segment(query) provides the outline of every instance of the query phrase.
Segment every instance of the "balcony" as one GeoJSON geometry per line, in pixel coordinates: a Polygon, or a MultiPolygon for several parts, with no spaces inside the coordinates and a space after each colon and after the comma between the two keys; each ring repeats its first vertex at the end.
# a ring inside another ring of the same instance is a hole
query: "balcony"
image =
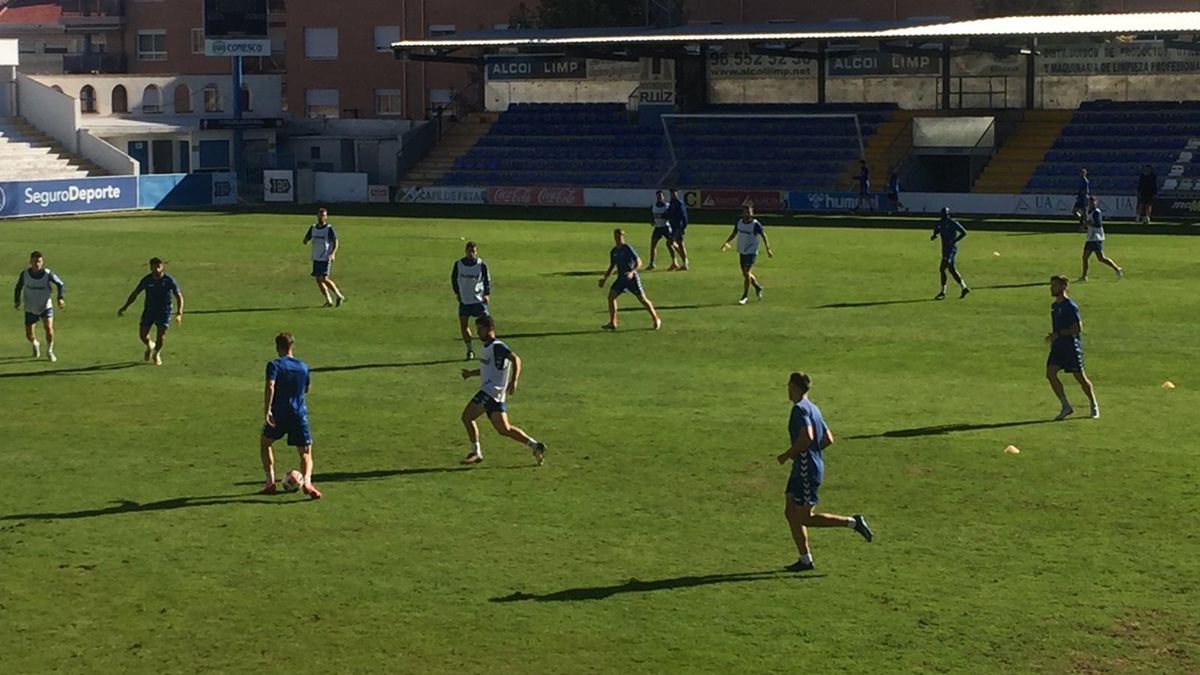
{"type": "Polygon", "coordinates": [[[60,22],[68,32],[77,31],[117,30],[122,28],[125,24],[125,11],[124,6],[125,0],[59,0],[62,13],[60,22]]]}
{"type": "Polygon", "coordinates": [[[270,57],[243,57],[243,72],[247,74],[284,74],[286,71],[286,52],[273,52],[270,57]]]}
{"type": "Polygon", "coordinates": [[[122,74],[127,72],[127,59],[125,54],[107,53],[94,53],[90,54],[70,54],[62,56],[62,72],[68,74],[122,74]]]}

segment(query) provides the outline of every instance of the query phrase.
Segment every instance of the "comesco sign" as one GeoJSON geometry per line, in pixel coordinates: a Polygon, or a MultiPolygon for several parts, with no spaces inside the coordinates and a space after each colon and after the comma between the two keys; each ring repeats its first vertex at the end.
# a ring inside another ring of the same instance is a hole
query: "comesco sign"
{"type": "Polygon", "coordinates": [[[552,206],[581,206],[583,202],[583,189],[571,187],[488,187],[488,203],[495,205],[552,206]]]}
{"type": "Polygon", "coordinates": [[[210,56],[266,56],[270,54],[271,48],[271,40],[253,39],[206,39],[205,46],[205,55],[210,56]]]}

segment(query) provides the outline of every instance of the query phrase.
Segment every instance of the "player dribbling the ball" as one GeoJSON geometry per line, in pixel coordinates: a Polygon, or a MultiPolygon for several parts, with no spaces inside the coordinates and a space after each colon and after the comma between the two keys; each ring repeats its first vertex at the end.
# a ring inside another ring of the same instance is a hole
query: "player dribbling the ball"
{"type": "Polygon", "coordinates": [[[267,364],[264,392],[264,423],[261,434],[260,451],[266,481],[260,493],[275,494],[278,490],[274,471],[273,442],[287,436],[287,443],[297,449],[300,458],[302,478],[301,490],[312,499],[320,499],[323,494],[312,485],[313,460],[312,455],[312,440],[308,422],[305,397],[310,387],[309,365],[294,357],[294,339],[290,333],[284,332],[276,335],[275,342],[278,357],[267,364]]]}

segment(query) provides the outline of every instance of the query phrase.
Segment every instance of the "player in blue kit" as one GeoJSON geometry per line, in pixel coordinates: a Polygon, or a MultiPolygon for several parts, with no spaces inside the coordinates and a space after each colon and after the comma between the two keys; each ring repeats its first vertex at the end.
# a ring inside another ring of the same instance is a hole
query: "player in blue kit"
{"type": "Polygon", "coordinates": [[[466,361],[476,358],[472,347],[472,339],[468,323],[471,317],[488,316],[488,305],[490,294],[490,275],[486,264],[477,255],[477,247],[475,241],[468,241],[465,247],[465,256],[454,263],[451,274],[450,283],[459,304],[458,311],[461,335],[466,348],[466,361]]]}
{"type": "Polygon", "coordinates": [[[934,226],[930,240],[936,240],[940,235],[942,248],[939,271],[941,284],[939,293],[935,296],[935,300],[944,300],[946,291],[947,271],[951,274],[961,288],[960,299],[964,298],[969,294],[970,290],[956,268],[957,243],[966,237],[966,230],[957,220],[950,218],[950,210],[944,206],[941,211],[941,218],[934,226]]]}
{"type": "Polygon", "coordinates": [[[633,248],[625,242],[625,231],[617,227],[613,233],[615,245],[610,252],[610,264],[598,285],[602,288],[615,269],[618,275],[609,291],[608,298],[609,322],[601,327],[606,330],[617,330],[617,298],[626,291],[632,293],[652,316],[653,328],[657,330],[661,327],[661,321],[652,303],[643,291],[637,271],[641,265],[641,259],[633,248]]]}
{"type": "Polygon", "coordinates": [[[657,246],[661,240],[666,240],[667,249],[672,261],[668,271],[676,271],[678,267],[671,225],[668,218],[669,206],[661,189],[655,192],[655,202],[651,208],[651,220],[653,228],[650,246],[650,262],[646,270],[655,270],[657,246]]]}
{"type": "Polygon", "coordinates": [[[302,479],[301,490],[312,499],[320,499],[322,494],[312,483],[313,460],[312,455],[312,441],[308,421],[305,397],[310,388],[310,374],[308,365],[294,356],[294,338],[290,333],[284,332],[276,335],[275,342],[278,358],[267,363],[264,391],[264,424],[261,431],[260,453],[266,481],[260,493],[273,494],[278,491],[274,470],[273,443],[287,435],[287,443],[297,449],[300,458],[302,479]]]}
{"type": "Polygon", "coordinates": [[[1058,376],[1059,370],[1072,374],[1080,385],[1090,402],[1090,417],[1099,418],[1099,412],[1092,384],[1084,372],[1081,338],[1081,320],[1078,305],[1068,297],[1068,278],[1062,275],[1056,275],[1050,278],[1050,292],[1056,301],[1051,305],[1052,321],[1052,332],[1045,337],[1050,347],[1046,370],[1047,378],[1062,407],[1055,419],[1062,420],[1074,412],[1066,396],[1058,376]]]}
{"type": "Polygon", "coordinates": [[[743,216],[735,225],[732,232],[722,246],[721,251],[729,250],[731,241],[736,238],[740,258],[739,262],[743,277],[743,294],[738,302],[739,306],[746,304],[750,286],[754,287],[757,299],[761,301],[763,296],[763,289],[752,271],[757,258],[758,243],[760,238],[767,251],[768,257],[773,257],[773,253],[762,225],[754,216],[753,206],[748,205],[743,207],[743,216]]]}
{"type": "Polygon", "coordinates": [[[532,452],[533,458],[539,466],[544,462],[546,445],[534,439],[521,429],[510,424],[507,415],[506,396],[516,391],[523,361],[504,343],[496,339],[494,319],[488,315],[476,319],[477,331],[481,339],[480,368],[471,370],[463,369],[460,374],[464,380],[474,376],[481,376],[481,388],[464,408],[461,417],[470,442],[470,451],[461,464],[475,464],[483,461],[476,419],[485,413],[499,434],[525,444],[532,452]]]}
{"type": "Polygon", "coordinates": [[[793,372],[788,379],[788,395],[793,404],[789,418],[788,427],[791,444],[788,450],[776,456],[779,463],[793,462],[785,493],[785,513],[799,556],[798,560],[784,569],[791,571],[811,571],[814,566],[809,546],[807,527],[823,528],[844,527],[853,529],[868,542],[872,541],[873,533],[861,514],[848,517],[826,513],[814,513],[813,508],[818,502],[818,490],[823,480],[823,450],[834,442],[832,433],[825,423],[819,408],[807,397],[811,387],[811,378],[803,372],[793,372]]]}
{"type": "Polygon", "coordinates": [[[21,272],[14,288],[14,308],[20,311],[24,299],[24,321],[26,338],[31,343],[33,359],[40,358],[40,344],[36,338],[35,329],[39,320],[43,325],[47,346],[47,359],[52,362],[56,361],[54,337],[53,307],[51,291],[51,285],[56,286],[58,309],[65,309],[64,282],[55,273],[44,267],[43,255],[38,251],[34,251],[30,254],[29,267],[21,272]]]}
{"type": "Polygon", "coordinates": [[[679,196],[678,190],[673,188],[670,192],[670,199],[668,205],[667,218],[671,233],[672,241],[680,260],[679,271],[688,271],[689,267],[687,252],[684,240],[688,220],[687,207],[679,196]]]}
{"type": "Polygon", "coordinates": [[[174,315],[177,325],[181,325],[185,300],[175,279],[164,272],[165,262],[155,256],[149,262],[150,273],[142,278],[123,306],[118,311],[118,316],[122,316],[126,310],[135,300],[140,292],[145,291],[144,309],[139,322],[139,337],[146,346],[144,360],[153,361],[155,365],[162,365],[161,354],[165,340],[165,335],[170,326],[173,298],[176,306],[174,315]],[[149,333],[151,326],[157,326],[157,332],[154,340],[150,340],[149,333]]]}
{"type": "Polygon", "coordinates": [[[908,211],[908,209],[900,200],[900,179],[897,166],[893,166],[889,172],[888,185],[888,191],[889,213],[896,213],[902,211],[908,211]]]}
{"type": "Polygon", "coordinates": [[[321,207],[317,213],[317,221],[309,227],[303,240],[304,244],[311,243],[312,274],[325,301],[324,307],[335,306],[340,306],[346,299],[330,277],[331,265],[335,259],[339,244],[337,235],[332,225],[327,222],[327,209],[321,207]]]}
{"type": "Polygon", "coordinates": [[[858,193],[855,205],[852,212],[857,212],[864,202],[866,203],[870,212],[874,214],[874,203],[870,193],[870,172],[867,164],[865,160],[860,160],[860,164],[859,173],[853,177],[858,184],[858,193]]]}
{"type": "Polygon", "coordinates": [[[1112,268],[1116,274],[1118,280],[1123,279],[1123,269],[1111,259],[1106,257],[1103,249],[1105,237],[1103,226],[1103,214],[1097,206],[1095,197],[1089,197],[1087,215],[1085,219],[1086,233],[1086,239],[1082,256],[1082,273],[1078,281],[1088,281],[1089,259],[1094,253],[1100,262],[1112,268]]]}

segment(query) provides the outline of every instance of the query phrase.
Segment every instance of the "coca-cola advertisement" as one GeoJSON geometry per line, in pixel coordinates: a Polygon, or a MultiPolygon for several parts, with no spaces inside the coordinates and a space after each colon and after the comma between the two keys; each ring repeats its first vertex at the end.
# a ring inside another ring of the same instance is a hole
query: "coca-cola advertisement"
{"type": "Polygon", "coordinates": [[[549,206],[583,206],[584,189],[575,187],[531,187],[502,186],[488,188],[488,203],[494,205],[549,206]]]}

